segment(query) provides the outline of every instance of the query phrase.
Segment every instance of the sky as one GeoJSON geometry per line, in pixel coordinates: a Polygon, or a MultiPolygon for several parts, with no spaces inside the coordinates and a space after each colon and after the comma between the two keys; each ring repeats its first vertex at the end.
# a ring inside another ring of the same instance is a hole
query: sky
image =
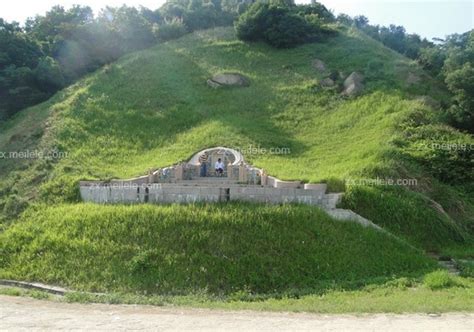
{"type": "MultiPolygon", "coordinates": [[[[335,14],[345,13],[351,16],[362,15],[368,17],[371,24],[387,25],[392,24],[403,25],[409,33],[416,33],[429,39],[434,37],[443,38],[448,34],[465,32],[474,28],[474,0],[350,0],[318,0],[329,9],[333,10],[335,14]]],[[[166,0],[11,0],[0,0],[0,16],[8,21],[16,21],[23,23],[27,17],[32,17],[38,14],[43,14],[51,7],[58,4],[68,8],[74,4],[88,5],[97,13],[99,9],[108,6],[118,6],[125,4],[138,7],[140,5],[153,9],[160,7],[166,0]]],[[[311,0],[296,0],[297,3],[309,3],[311,0]]]]}

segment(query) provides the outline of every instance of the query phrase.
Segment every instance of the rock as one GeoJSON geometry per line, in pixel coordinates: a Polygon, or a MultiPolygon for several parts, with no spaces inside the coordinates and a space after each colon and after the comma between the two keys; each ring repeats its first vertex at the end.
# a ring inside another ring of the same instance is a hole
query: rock
{"type": "Polygon", "coordinates": [[[214,76],[210,79],[207,82],[208,85],[214,88],[216,88],[224,86],[248,86],[250,82],[249,83],[249,79],[242,75],[237,73],[222,73],[214,76]]]}
{"type": "Polygon", "coordinates": [[[343,95],[350,96],[354,96],[359,94],[363,91],[364,87],[363,83],[362,83],[364,79],[363,75],[357,72],[353,72],[348,76],[344,82],[344,89],[342,93],[343,95]]]}
{"type": "Polygon", "coordinates": [[[221,85],[217,83],[210,79],[208,79],[207,82],[208,86],[212,87],[213,88],[217,88],[221,87],[221,85]]]}
{"type": "Polygon", "coordinates": [[[320,84],[321,86],[327,88],[332,87],[336,84],[335,83],[331,78],[326,78],[322,80],[321,79],[320,84]]]}
{"type": "Polygon", "coordinates": [[[304,184],[304,189],[307,190],[319,190],[323,192],[324,193],[326,193],[327,189],[327,184],[304,184]]]}
{"type": "Polygon", "coordinates": [[[360,83],[361,85],[364,79],[363,75],[357,72],[353,72],[345,79],[344,83],[344,87],[346,88],[355,83],[360,83]]]}
{"type": "Polygon", "coordinates": [[[318,59],[314,59],[312,62],[312,67],[316,70],[321,73],[323,73],[327,70],[326,66],[323,61],[322,61],[318,59]]]}

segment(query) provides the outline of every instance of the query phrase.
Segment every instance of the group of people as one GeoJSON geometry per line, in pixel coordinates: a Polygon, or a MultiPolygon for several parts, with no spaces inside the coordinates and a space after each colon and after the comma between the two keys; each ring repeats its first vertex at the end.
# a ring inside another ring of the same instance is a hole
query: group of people
{"type": "MultiPolygon", "coordinates": [[[[207,166],[209,158],[208,152],[204,152],[199,158],[200,168],[200,176],[202,177],[206,177],[207,175],[207,166]]],[[[224,163],[223,163],[221,158],[217,158],[219,159],[215,162],[215,174],[218,176],[223,176],[224,172],[224,163]]]]}

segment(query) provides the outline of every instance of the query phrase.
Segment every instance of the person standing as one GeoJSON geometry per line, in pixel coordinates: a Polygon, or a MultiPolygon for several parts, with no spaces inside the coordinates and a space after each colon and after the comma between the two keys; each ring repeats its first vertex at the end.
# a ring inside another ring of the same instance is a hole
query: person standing
{"type": "Polygon", "coordinates": [[[199,159],[200,167],[200,176],[202,177],[206,177],[207,175],[207,170],[208,154],[209,153],[205,152],[204,153],[200,155],[199,159]]]}

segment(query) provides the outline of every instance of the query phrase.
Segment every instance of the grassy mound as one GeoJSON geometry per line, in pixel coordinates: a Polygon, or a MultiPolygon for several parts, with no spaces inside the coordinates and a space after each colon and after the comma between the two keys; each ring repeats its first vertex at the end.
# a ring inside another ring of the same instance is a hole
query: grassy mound
{"type": "Polygon", "coordinates": [[[102,206],[86,204],[41,207],[24,215],[21,221],[13,225],[0,235],[1,260],[0,277],[62,284],[82,290],[161,293],[182,293],[191,292],[230,293],[248,291],[256,293],[299,292],[321,288],[329,282],[333,285],[384,276],[417,274],[433,268],[434,263],[405,243],[383,233],[348,222],[335,221],[318,209],[305,206],[267,206],[244,204],[176,206],[102,206]]]}
{"type": "Polygon", "coordinates": [[[349,188],[344,197],[344,203],[345,207],[355,210],[360,214],[392,233],[405,239],[412,244],[430,251],[439,251],[442,247],[464,242],[464,233],[456,223],[451,220],[447,214],[433,208],[434,201],[429,201],[421,195],[398,188],[356,186],[349,188]]]}

